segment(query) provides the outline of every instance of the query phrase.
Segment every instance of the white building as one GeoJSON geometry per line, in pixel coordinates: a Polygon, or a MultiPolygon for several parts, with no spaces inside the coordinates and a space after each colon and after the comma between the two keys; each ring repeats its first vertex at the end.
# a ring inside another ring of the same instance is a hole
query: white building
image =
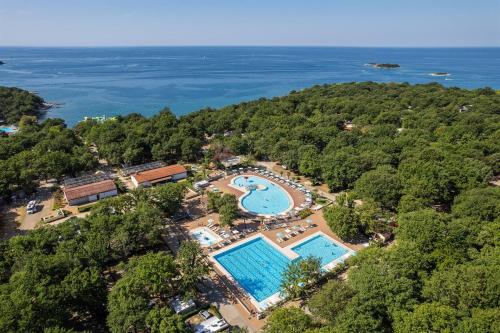
{"type": "Polygon", "coordinates": [[[66,199],[69,205],[77,205],[91,202],[99,200],[105,198],[118,195],[116,186],[113,180],[108,179],[93,183],[86,184],[69,188],[65,187],[64,190],[65,199],[66,199]]]}

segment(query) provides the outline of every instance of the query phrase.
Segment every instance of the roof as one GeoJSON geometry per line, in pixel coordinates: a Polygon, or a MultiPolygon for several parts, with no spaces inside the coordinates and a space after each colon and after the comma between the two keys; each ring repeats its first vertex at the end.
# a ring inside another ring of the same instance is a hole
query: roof
{"type": "Polygon", "coordinates": [[[113,180],[107,180],[98,182],[64,189],[65,197],[66,195],[67,200],[71,200],[88,196],[94,195],[105,192],[116,190],[116,186],[113,180]]]}
{"type": "Polygon", "coordinates": [[[193,186],[195,187],[193,188],[199,188],[208,186],[210,183],[209,181],[205,180],[200,180],[202,181],[195,182],[193,186]]]}
{"type": "Polygon", "coordinates": [[[123,175],[128,176],[137,173],[162,167],[166,166],[166,163],[162,161],[156,161],[154,162],[146,163],[144,164],[131,166],[122,168],[121,171],[123,175]]]}
{"type": "Polygon", "coordinates": [[[74,187],[78,187],[83,185],[95,183],[110,179],[110,177],[103,173],[98,173],[94,174],[89,174],[74,178],[69,177],[64,179],[64,186],[68,189],[74,187]]]}
{"type": "Polygon", "coordinates": [[[192,299],[184,300],[178,297],[177,297],[170,301],[170,305],[171,305],[176,314],[183,312],[184,312],[193,308],[197,306],[196,305],[195,303],[192,299]]]}
{"type": "Polygon", "coordinates": [[[226,168],[238,165],[240,164],[242,160],[241,156],[232,156],[221,159],[220,160],[220,161],[226,168]]]}
{"type": "Polygon", "coordinates": [[[228,327],[229,327],[228,323],[223,319],[218,318],[214,316],[200,323],[194,327],[194,329],[195,333],[201,333],[218,332],[228,327]]]}
{"type": "Polygon", "coordinates": [[[169,177],[179,174],[187,172],[187,170],[181,165],[171,165],[169,166],[163,167],[155,169],[139,172],[133,175],[132,175],[138,183],[142,183],[150,181],[154,181],[159,179],[163,179],[169,177]]]}

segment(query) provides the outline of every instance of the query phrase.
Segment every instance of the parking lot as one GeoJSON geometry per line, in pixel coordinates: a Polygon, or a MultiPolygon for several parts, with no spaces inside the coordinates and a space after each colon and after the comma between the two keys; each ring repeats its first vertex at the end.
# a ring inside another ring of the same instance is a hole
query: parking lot
{"type": "Polygon", "coordinates": [[[35,195],[30,198],[30,200],[36,200],[37,203],[36,208],[36,212],[33,214],[26,214],[26,204],[19,208],[25,211],[20,215],[24,217],[18,220],[19,230],[30,230],[35,228],[42,218],[51,214],[54,201],[51,194],[50,188],[50,184],[46,186],[41,186],[37,191],[35,195]]]}
{"type": "Polygon", "coordinates": [[[11,203],[7,206],[4,206],[2,210],[0,225],[1,238],[7,238],[26,230],[31,230],[35,228],[42,218],[51,214],[54,201],[50,190],[52,185],[53,184],[42,184],[35,194],[21,200],[11,203]],[[30,200],[37,200],[36,211],[34,214],[27,214],[26,207],[30,200]]]}

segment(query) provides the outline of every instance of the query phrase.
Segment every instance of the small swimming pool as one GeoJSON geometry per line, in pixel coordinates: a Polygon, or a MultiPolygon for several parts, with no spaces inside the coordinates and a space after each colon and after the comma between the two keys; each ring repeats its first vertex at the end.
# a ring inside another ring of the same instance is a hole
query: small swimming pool
{"type": "Polygon", "coordinates": [[[311,256],[317,257],[321,259],[321,265],[322,267],[335,260],[341,257],[349,251],[341,246],[320,235],[318,235],[303,242],[298,245],[291,248],[293,251],[300,255],[300,257],[305,258],[311,256]]]}
{"type": "Polygon", "coordinates": [[[240,203],[243,209],[254,214],[261,215],[277,215],[285,212],[293,208],[293,201],[290,196],[282,187],[275,183],[264,178],[248,175],[250,176],[237,176],[232,181],[233,186],[242,190],[247,191],[240,199],[240,203]]]}
{"type": "Polygon", "coordinates": [[[207,247],[217,243],[223,239],[208,228],[204,227],[200,227],[190,231],[190,234],[199,242],[201,247],[207,247]]]}
{"type": "Polygon", "coordinates": [[[279,249],[272,245],[262,236],[257,237],[213,256],[213,257],[238,283],[243,288],[258,302],[264,302],[269,298],[279,292],[283,273],[291,262],[298,259],[313,256],[320,258],[322,268],[326,270],[326,266],[339,259],[350,251],[321,233],[309,238],[290,248],[279,249]]]}
{"type": "Polygon", "coordinates": [[[3,126],[5,127],[0,127],[0,131],[9,134],[15,133],[17,130],[18,129],[8,126],[3,126]]]}

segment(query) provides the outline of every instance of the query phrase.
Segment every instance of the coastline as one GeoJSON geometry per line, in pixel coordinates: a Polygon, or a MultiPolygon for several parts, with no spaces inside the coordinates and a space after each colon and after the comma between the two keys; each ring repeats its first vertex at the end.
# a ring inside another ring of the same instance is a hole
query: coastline
{"type": "Polygon", "coordinates": [[[7,65],[0,67],[3,84],[37,92],[49,101],[57,101],[65,104],[60,107],[50,109],[44,117],[63,118],[71,128],[86,116],[115,116],[138,112],[145,116],[150,116],[167,106],[179,117],[207,107],[217,108],[263,98],[272,98],[315,85],[349,82],[407,82],[413,84],[423,84],[438,81],[445,85],[473,89],[489,86],[500,90],[500,74],[490,70],[500,55],[500,48],[438,48],[360,48],[322,47],[143,47],[111,48],[0,48],[7,65]],[[376,70],[363,65],[373,59],[398,64],[404,67],[394,70],[376,70]],[[427,74],[444,67],[454,80],[447,81],[427,74]],[[427,57],[433,57],[432,67],[420,60],[427,57]]]}

